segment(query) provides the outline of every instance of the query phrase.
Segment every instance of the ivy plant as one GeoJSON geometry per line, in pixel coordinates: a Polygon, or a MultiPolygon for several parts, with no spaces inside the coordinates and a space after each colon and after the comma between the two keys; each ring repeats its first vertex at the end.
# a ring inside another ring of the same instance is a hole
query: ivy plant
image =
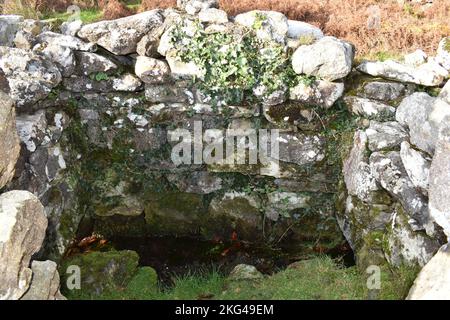
{"type": "Polygon", "coordinates": [[[194,21],[194,31],[190,31],[188,35],[180,24],[172,32],[171,42],[176,51],[176,56],[186,63],[193,62],[202,72],[202,78],[193,79],[197,87],[205,94],[210,97],[213,105],[236,105],[244,102],[253,103],[266,97],[278,90],[286,91],[289,87],[294,86],[301,81],[310,84],[315,79],[298,75],[293,71],[291,58],[292,54],[286,47],[274,41],[264,41],[255,36],[255,29],[245,28],[240,32],[219,32],[207,33],[200,22],[194,21]]]}

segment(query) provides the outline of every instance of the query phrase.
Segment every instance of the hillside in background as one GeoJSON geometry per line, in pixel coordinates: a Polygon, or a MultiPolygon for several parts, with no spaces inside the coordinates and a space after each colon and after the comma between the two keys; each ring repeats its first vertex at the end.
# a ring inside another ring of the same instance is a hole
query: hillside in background
{"type": "MultiPolygon", "coordinates": [[[[442,38],[450,34],[450,0],[417,0],[413,1],[403,0],[328,0],[311,1],[307,0],[282,0],[278,1],[264,0],[220,0],[220,5],[229,15],[233,15],[254,9],[271,10],[282,12],[291,19],[304,21],[318,26],[327,34],[342,38],[355,44],[359,56],[367,56],[379,58],[396,57],[404,53],[411,52],[419,48],[429,53],[433,52],[442,38]]],[[[114,0],[15,0],[3,0],[3,13],[13,13],[34,17],[39,16],[44,17],[65,16],[66,9],[73,4],[77,5],[82,9],[81,16],[88,22],[104,19],[112,19],[151,9],[172,7],[176,5],[176,0],[143,0],[141,4],[139,0],[124,1],[114,0]]]]}

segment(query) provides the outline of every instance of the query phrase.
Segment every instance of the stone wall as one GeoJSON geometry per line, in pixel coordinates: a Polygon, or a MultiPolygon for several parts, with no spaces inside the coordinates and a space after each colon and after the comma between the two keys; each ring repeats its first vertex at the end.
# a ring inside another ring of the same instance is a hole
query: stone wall
{"type": "Polygon", "coordinates": [[[28,190],[36,195],[44,205],[49,224],[41,257],[59,259],[76,235],[93,232],[108,237],[118,235],[133,236],[166,235],[228,238],[235,230],[241,239],[272,244],[290,243],[307,252],[326,252],[342,245],[345,237],[352,247],[361,268],[374,264],[412,264],[425,265],[446,240],[449,230],[449,207],[445,192],[450,177],[448,168],[449,84],[442,88],[449,75],[450,65],[449,38],[443,40],[434,58],[419,51],[405,57],[403,62],[363,62],[353,70],[355,47],[337,38],[325,36],[315,27],[289,19],[277,12],[252,11],[233,17],[214,7],[214,1],[182,1],[180,9],[155,10],[116,20],[83,25],[76,21],[59,25],[55,22],[25,20],[15,16],[0,16],[0,22],[12,33],[0,39],[0,83],[16,103],[16,125],[22,148],[13,179],[6,188],[28,190]],[[279,129],[279,156],[265,164],[247,165],[191,164],[175,166],[170,154],[176,142],[170,141],[170,132],[178,128],[194,129],[196,121],[202,121],[203,130],[212,129],[223,133],[227,129],[279,129]]]}

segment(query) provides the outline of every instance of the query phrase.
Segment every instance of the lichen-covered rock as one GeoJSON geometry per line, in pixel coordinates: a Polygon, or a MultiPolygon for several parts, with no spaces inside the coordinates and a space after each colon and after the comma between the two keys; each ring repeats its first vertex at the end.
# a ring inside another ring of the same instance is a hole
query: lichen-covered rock
{"type": "Polygon", "coordinates": [[[403,95],[404,95],[408,87],[404,84],[395,82],[386,82],[374,81],[368,83],[364,85],[363,91],[363,95],[365,98],[378,100],[387,102],[399,99],[403,95]]]}
{"type": "Polygon", "coordinates": [[[66,21],[61,24],[60,29],[61,33],[64,35],[75,37],[78,32],[81,28],[83,24],[82,20],[81,19],[77,19],[77,20],[70,21],[66,21]]]}
{"type": "Polygon", "coordinates": [[[132,92],[136,91],[141,87],[142,83],[136,76],[130,73],[126,73],[121,75],[112,77],[107,76],[98,80],[94,78],[82,76],[73,76],[68,78],[64,78],[63,83],[64,87],[68,90],[75,92],[114,92],[119,91],[132,92]]]}
{"type": "Polygon", "coordinates": [[[121,180],[117,185],[111,186],[107,186],[103,189],[104,193],[100,199],[100,201],[93,201],[95,214],[98,216],[106,217],[118,215],[125,216],[137,216],[141,215],[144,211],[144,205],[142,200],[133,195],[131,195],[126,192],[127,188],[129,188],[129,184],[121,180]],[[112,207],[107,204],[112,201],[114,204],[112,207]]]}
{"type": "Polygon", "coordinates": [[[302,134],[284,133],[280,133],[278,138],[279,144],[279,155],[276,159],[283,161],[293,163],[300,165],[321,161],[325,158],[324,149],[324,138],[316,135],[310,136],[302,134]]]}
{"type": "Polygon", "coordinates": [[[357,70],[369,74],[373,76],[377,76],[396,81],[413,83],[426,86],[439,86],[448,75],[448,71],[438,64],[432,61],[423,64],[416,68],[402,64],[392,60],[388,60],[382,62],[378,61],[374,62],[368,61],[364,62],[357,67],[357,70]]]}
{"type": "Polygon", "coordinates": [[[57,66],[63,77],[68,77],[73,74],[76,64],[75,56],[72,49],[68,47],[60,45],[56,42],[51,42],[47,44],[39,44],[34,48],[35,52],[38,52],[44,56],[48,60],[52,62],[57,66]]]}
{"type": "Polygon", "coordinates": [[[235,18],[235,23],[239,24],[246,27],[254,29],[257,37],[263,40],[272,40],[284,44],[285,42],[288,30],[288,20],[284,14],[274,11],[270,11],[254,10],[244,13],[238,14],[235,18]]]}
{"type": "Polygon", "coordinates": [[[384,255],[382,252],[382,246],[383,234],[392,218],[393,210],[390,205],[390,197],[380,190],[377,197],[372,197],[368,203],[362,201],[355,196],[349,195],[347,197],[345,192],[340,195],[342,203],[342,207],[336,213],[337,220],[340,228],[356,255],[358,266],[368,265],[379,261],[381,256],[384,261],[384,255]],[[375,254],[372,257],[367,255],[368,252],[375,254]]]}
{"type": "Polygon", "coordinates": [[[187,12],[188,14],[193,15],[198,13],[202,10],[204,10],[210,8],[218,8],[219,4],[217,0],[177,0],[177,7],[187,12]]]}
{"type": "Polygon", "coordinates": [[[8,81],[10,89],[10,95],[16,102],[18,107],[30,105],[48,96],[52,89],[58,85],[62,78],[60,72],[55,64],[31,52],[19,49],[3,47],[0,47],[0,69],[2,69],[8,81]]]}
{"type": "Polygon", "coordinates": [[[135,73],[144,83],[153,84],[161,84],[167,81],[170,77],[170,69],[166,62],[156,59],[142,56],[138,56],[136,61],[135,68],[135,73]]]}
{"type": "Polygon", "coordinates": [[[158,50],[159,42],[159,38],[150,34],[146,34],[138,43],[136,47],[136,53],[141,56],[150,57],[156,57],[159,55],[158,50]]]}
{"type": "Polygon", "coordinates": [[[22,22],[24,21],[24,17],[17,15],[0,15],[0,46],[12,46],[17,31],[20,30],[22,22]]]}
{"type": "Polygon", "coordinates": [[[255,266],[243,264],[238,264],[240,265],[235,266],[233,270],[231,272],[228,278],[228,280],[235,281],[250,280],[254,280],[261,279],[264,277],[262,273],[257,270],[255,266]]]}
{"type": "Polygon", "coordinates": [[[59,274],[57,268],[57,264],[52,261],[49,260],[45,261],[33,261],[31,265],[31,269],[33,273],[32,281],[28,290],[25,294],[20,300],[65,300],[64,296],[59,292],[60,280],[59,274]]]}
{"type": "Polygon", "coordinates": [[[450,37],[446,37],[440,41],[439,46],[437,52],[436,61],[441,64],[444,68],[450,71],[450,37]]]}
{"type": "Polygon", "coordinates": [[[171,85],[146,85],[145,90],[145,96],[148,101],[154,103],[162,102],[163,103],[194,103],[194,96],[192,92],[188,88],[171,85]]]}
{"type": "Polygon", "coordinates": [[[174,183],[181,192],[193,193],[200,194],[208,194],[222,189],[222,185],[223,179],[210,173],[206,171],[199,172],[194,172],[188,175],[180,174],[175,173],[167,175],[167,178],[170,182],[174,183]]]}
{"type": "Polygon", "coordinates": [[[412,182],[423,194],[428,195],[429,174],[429,170],[431,165],[431,159],[422,152],[415,150],[411,146],[407,141],[403,141],[401,144],[400,154],[403,164],[408,175],[412,182]]]}
{"type": "Polygon", "coordinates": [[[109,73],[113,72],[119,68],[114,62],[107,58],[95,53],[78,51],[75,52],[76,64],[76,68],[75,72],[79,75],[83,75],[87,76],[93,74],[101,72],[105,73],[109,73]]]}
{"type": "Polygon", "coordinates": [[[26,50],[31,50],[35,44],[37,40],[36,41],[36,36],[28,32],[22,30],[17,32],[13,41],[16,48],[26,50]]]}
{"type": "Polygon", "coordinates": [[[401,208],[398,208],[393,217],[385,240],[385,255],[387,259],[392,266],[411,265],[415,265],[424,266],[433,256],[440,246],[439,241],[432,238],[419,232],[415,232],[411,227],[407,217],[402,214],[401,208]]]}
{"type": "Polygon", "coordinates": [[[17,134],[15,122],[16,122],[15,110],[14,107],[13,102],[5,93],[0,90],[0,150],[3,150],[0,156],[0,189],[4,187],[14,176],[16,162],[19,156],[20,150],[19,138],[17,134]]]}
{"type": "Polygon", "coordinates": [[[379,122],[372,120],[368,129],[365,131],[368,138],[368,146],[371,151],[377,151],[389,149],[393,149],[399,146],[404,141],[408,139],[408,134],[404,129],[399,123],[394,121],[384,122],[379,122]]]}
{"type": "Polygon", "coordinates": [[[450,117],[446,117],[443,122],[438,137],[435,154],[430,168],[429,177],[429,198],[430,214],[434,219],[443,229],[449,240],[450,238],[450,198],[448,192],[450,189],[450,117]]]}
{"type": "Polygon", "coordinates": [[[426,63],[428,57],[426,53],[422,50],[419,49],[409,54],[405,55],[404,60],[405,64],[412,67],[417,67],[425,63],[426,63]]]}
{"type": "Polygon", "coordinates": [[[450,105],[438,98],[432,97],[425,93],[417,92],[405,98],[397,109],[396,115],[396,119],[399,123],[408,128],[411,137],[410,142],[422,150],[432,155],[434,152],[436,141],[440,124],[445,116],[450,115],[450,105]]]}
{"type": "Polygon", "coordinates": [[[274,191],[266,195],[268,199],[267,206],[265,212],[266,217],[267,217],[273,221],[277,221],[280,216],[285,217],[289,217],[292,210],[310,207],[310,196],[308,195],[291,192],[274,191]]]}
{"type": "Polygon", "coordinates": [[[103,47],[109,51],[117,55],[125,55],[135,52],[138,43],[142,38],[146,34],[158,27],[163,23],[164,19],[159,10],[153,10],[114,20],[101,21],[83,26],[77,34],[81,38],[97,44],[103,47]]]}
{"type": "Polygon", "coordinates": [[[32,279],[32,270],[28,267],[32,256],[40,249],[45,236],[45,231],[47,227],[47,219],[45,215],[43,206],[36,197],[29,192],[25,191],[11,191],[0,195],[0,300],[9,299],[16,300],[23,296],[28,289],[32,279]]]}
{"type": "Polygon", "coordinates": [[[195,63],[191,61],[189,62],[185,62],[181,60],[176,51],[172,50],[166,54],[166,60],[170,67],[171,72],[173,77],[182,79],[185,78],[191,78],[195,77],[198,78],[203,78],[204,74],[204,70],[203,70],[195,63]]]}
{"type": "Polygon", "coordinates": [[[408,222],[414,231],[421,230],[425,230],[429,234],[434,234],[434,227],[429,215],[427,199],[417,190],[409,178],[401,161],[400,152],[394,151],[389,152],[374,152],[370,157],[369,162],[371,169],[373,175],[379,184],[401,203],[407,215],[411,218],[408,222]]]}
{"type": "Polygon", "coordinates": [[[372,192],[379,190],[379,188],[373,175],[371,172],[368,161],[369,159],[367,149],[368,138],[364,131],[357,131],[354,136],[353,141],[353,147],[348,156],[344,161],[343,166],[344,180],[349,194],[357,197],[363,201],[369,201],[372,192]]]}
{"type": "Polygon", "coordinates": [[[431,259],[422,269],[413,284],[406,299],[409,300],[448,300],[450,297],[450,244],[446,244],[440,248],[438,252],[431,259]]]}
{"type": "MultiPolygon", "coordinates": [[[[262,104],[265,106],[273,106],[281,104],[286,101],[287,97],[287,89],[288,88],[284,87],[283,88],[279,90],[275,90],[275,91],[269,94],[267,94],[265,88],[262,90],[257,94],[254,95],[262,100],[262,104]]],[[[257,93],[259,88],[256,88],[252,91],[257,93]]]]}
{"type": "Polygon", "coordinates": [[[346,77],[351,72],[354,56],[354,47],[349,43],[330,36],[322,38],[313,44],[299,47],[292,56],[292,62],[294,70],[297,74],[304,74],[314,76],[331,81],[346,77]]]}
{"type": "MultiPolygon", "coordinates": [[[[222,197],[213,199],[209,206],[208,214],[215,219],[223,218],[234,223],[236,227],[243,228],[243,232],[241,232],[244,237],[249,237],[250,234],[261,227],[262,217],[260,211],[260,201],[257,196],[243,192],[232,191],[225,193],[222,197]],[[243,233],[246,229],[247,234],[243,233]]],[[[254,238],[257,235],[253,235],[254,238]]]]}
{"type": "Polygon", "coordinates": [[[60,46],[74,50],[81,51],[85,51],[92,52],[96,50],[96,45],[93,43],[87,43],[76,37],[68,35],[65,35],[49,31],[47,31],[42,33],[37,36],[37,41],[40,43],[45,43],[48,45],[56,45],[60,46]]]}
{"type": "Polygon", "coordinates": [[[200,11],[198,17],[201,22],[205,22],[209,23],[220,24],[227,23],[228,21],[228,16],[226,12],[222,10],[214,8],[208,8],[200,11]]]}
{"type": "Polygon", "coordinates": [[[25,32],[29,33],[35,36],[36,36],[42,32],[44,30],[45,24],[43,21],[39,20],[29,19],[25,19],[21,24],[21,30],[25,32]]]}
{"type": "Polygon", "coordinates": [[[348,96],[344,98],[344,100],[354,114],[364,117],[368,119],[373,119],[382,121],[394,118],[396,109],[393,107],[375,100],[353,96],[348,96]]]}
{"type": "Polygon", "coordinates": [[[310,85],[303,83],[299,83],[297,86],[290,88],[289,95],[290,99],[304,104],[311,105],[317,105],[322,107],[326,109],[330,108],[343,94],[344,90],[344,83],[336,83],[322,80],[318,80],[310,85]]]}
{"type": "Polygon", "coordinates": [[[22,143],[24,143],[28,151],[33,152],[36,150],[37,146],[41,145],[44,141],[46,136],[47,122],[44,110],[41,110],[31,115],[23,115],[17,116],[16,125],[18,134],[22,143]]]}
{"type": "Polygon", "coordinates": [[[323,37],[324,35],[322,31],[318,28],[310,24],[301,21],[289,20],[288,21],[288,29],[287,36],[290,38],[295,39],[306,40],[310,39],[317,40],[323,37]]]}

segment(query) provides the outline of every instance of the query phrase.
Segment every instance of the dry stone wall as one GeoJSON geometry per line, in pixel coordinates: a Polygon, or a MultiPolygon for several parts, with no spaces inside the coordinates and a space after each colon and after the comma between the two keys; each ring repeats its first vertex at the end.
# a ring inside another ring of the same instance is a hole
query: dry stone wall
{"type": "MultiPolygon", "coordinates": [[[[448,199],[448,134],[450,110],[447,81],[450,68],[450,39],[443,39],[434,58],[415,51],[403,61],[365,62],[354,66],[355,48],[349,43],[323,34],[319,29],[305,23],[288,20],[281,12],[253,11],[229,18],[214,1],[180,1],[178,9],[155,10],[116,20],[83,25],[78,22],[65,23],[59,27],[44,21],[25,20],[16,16],[0,16],[0,23],[9,34],[0,36],[0,85],[16,103],[16,120],[10,106],[0,126],[0,134],[16,139],[8,128],[15,122],[21,143],[20,157],[15,167],[15,178],[4,188],[27,190],[37,196],[44,206],[49,225],[40,257],[58,260],[77,235],[94,232],[106,237],[164,235],[227,238],[235,230],[243,240],[277,244],[283,241],[297,246],[306,252],[324,252],[340,247],[347,239],[355,253],[358,265],[363,269],[371,264],[414,265],[424,266],[447,240],[450,229],[448,199]],[[265,163],[245,164],[203,163],[175,164],[172,157],[177,141],[170,140],[176,128],[193,132],[200,121],[203,132],[222,137],[227,129],[278,129],[279,154],[265,163]]],[[[10,181],[16,151],[0,156],[0,181],[10,181]]],[[[37,271],[52,267],[34,265],[37,271]]]]}

